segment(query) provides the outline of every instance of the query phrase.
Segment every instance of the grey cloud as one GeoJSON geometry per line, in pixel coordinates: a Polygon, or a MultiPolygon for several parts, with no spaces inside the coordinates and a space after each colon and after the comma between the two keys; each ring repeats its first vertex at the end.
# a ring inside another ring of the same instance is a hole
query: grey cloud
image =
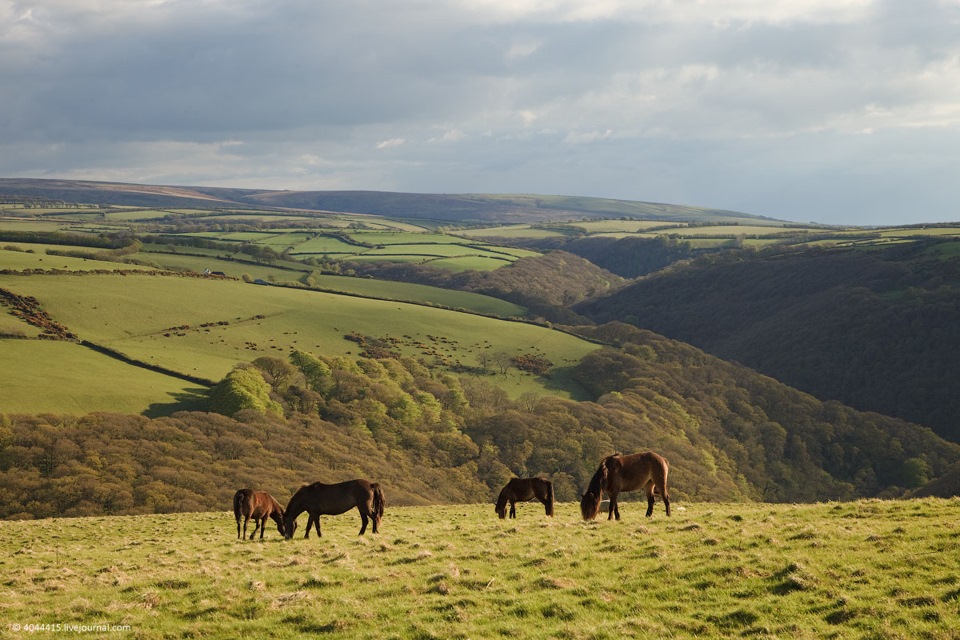
{"type": "Polygon", "coordinates": [[[875,2],[856,19],[831,20],[821,16],[787,20],[623,13],[589,20],[565,20],[525,13],[512,21],[487,19],[456,4],[438,1],[333,3],[305,1],[171,2],[132,9],[123,1],[96,13],[80,2],[23,2],[0,17],[0,175],[59,175],[271,188],[343,188],[449,192],[512,191],[561,193],[679,202],[821,221],[921,220],[925,216],[955,217],[960,188],[947,178],[957,164],[960,121],[960,49],[954,37],[960,6],[936,2],[875,2]]]}

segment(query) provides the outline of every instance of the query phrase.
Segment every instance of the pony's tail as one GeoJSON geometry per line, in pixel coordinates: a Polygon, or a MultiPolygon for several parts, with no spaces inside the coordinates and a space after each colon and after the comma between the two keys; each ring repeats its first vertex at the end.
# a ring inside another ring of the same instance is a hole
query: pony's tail
{"type": "Polygon", "coordinates": [[[375,530],[378,529],[384,513],[385,505],[385,500],[384,495],[378,483],[372,483],[371,488],[373,491],[373,516],[375,525],[375,530]]]}
{"type": "Polygon", "coordinates": [[[242,490],[238,490],[235,494],[233,500],[233,509],[235,517],[238,522],[241,517],[242,499],[244,494],[242,490]]]}
{"type": "Polygon", "coordinates": [[[547,494],[546,511],[546,516],[554,516],[554,506],[555,502],[554,491],[553,483],[550,481],[546,481],[547,494]]]}

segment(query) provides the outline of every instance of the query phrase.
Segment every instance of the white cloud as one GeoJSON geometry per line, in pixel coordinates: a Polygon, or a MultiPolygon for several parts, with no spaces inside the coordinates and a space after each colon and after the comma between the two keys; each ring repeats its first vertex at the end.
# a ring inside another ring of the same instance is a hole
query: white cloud
{"type": "Polygon", "coordinates": [[[407,141],[403,138],[391,138],[386,140],[381,141],[376,144],[376,148],[379,150],[393,148],[401,146],[407,141]]]}

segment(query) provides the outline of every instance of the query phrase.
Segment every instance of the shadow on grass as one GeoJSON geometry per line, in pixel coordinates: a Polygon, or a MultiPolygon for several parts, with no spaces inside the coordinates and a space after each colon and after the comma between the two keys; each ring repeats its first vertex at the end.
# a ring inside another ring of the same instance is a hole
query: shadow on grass
{"type": "Polygon", "coordinates": [[[204,387],[188,388],[184,392],[174,394],[171,402],[151,404],[143,414],[145,417],[152,418],[166,417],[181,411],[209,411],[208,389],[204,387]]]}

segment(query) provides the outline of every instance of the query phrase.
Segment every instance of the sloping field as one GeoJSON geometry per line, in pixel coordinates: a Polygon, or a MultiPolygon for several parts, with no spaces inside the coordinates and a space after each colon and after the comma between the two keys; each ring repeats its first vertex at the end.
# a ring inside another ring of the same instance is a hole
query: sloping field
{"type": "Polygon", "coordinates": [[[391,340],[393,350],[443,366],[479,367],[482,358],[502,353],[512,356],[532,353],[544,356],[556,365],[551,380],[527,375],[487,376],[515,396],[528,391],[577,396],[580,390],[565,377],[563,368],[573,364],[598,346],[575,337],[543,327],[419,305],[251,284],[235,281],[172,276],[104,275],[13,276],[0,274],[0,286],[22,295],[36,297],[53,319],[63,324],[81,338],[120,352],[133,359],[188,375],[219,381],[239,361],[248,361],[267,355],[285,358],[293,348],[324,355],[359,354],[359,346],[343,337],[352,333],[391,340]]]}
{"type": "MultiPolygon", "coordinates": [[[[260,279],[272,283],[303,283],[314,288],[360,296],[433,305],[504,317],[524,317],[527,311],[519,305],[486,295],[419,284],[326,274],[312,274],[313,267],[288,261],[275,265],[259,265],[236,261],[219,259],[214,250],[207,256],[191,254],[150,252],[139,254],[140,258],[167,269],[188,270],[200,273],[206,271],[219,271],[230,277],[260,279]]],[[[198,254],[204,250],[190,249],[198,254]]]]}
{"type": "Polygon", "coordinates": [[[90,258],[82,258],[45,254],[46,249],[65,251],[72,251],[92,254],[103,250],[86,247],[75,247],[51,245],[32,245],[28,243],[5,243],[4,247],[16,246],[25,250],[19,251],[0,248],[0,269],[24,270],[29,269],[82,271],[105,270],[128,270],[153,271],[152,267],[97,260],[90,258]]]}
{"type": "Polygon", "coordinates": [[[4,364],[0,369],[0,413],[63,413],[81,416],[93,410],[137,414],[148,412],[152,414],[165,413],[163,405],[175,406],[179,409],[200,408],[198,394],[205,393],[206,389],[180,379],[126,364],[75,343],[44,340],[7,340],[0,340],[0,357],[4,364]]]}
{"type": "MultiPolygon", "coordinates": [[[[0,564],[4,577],[3,619],[10,637],[134,637],[147,640],[175,637],[377,639],[438,638],[745,638],[955,638],[960,624],[960,556],[956,552],[958,500],[876,501],[799,505],[683,503],[669,519],[659,506],[650,520],[636,503],[623,504],[621,522],[581,521],[576,504],[558,504],[555,518],[546,518],[539,504],[519,504],[517,520],[497,520],[491,504],[450,506],[390,507],[390,486],[386,486],[387,507],[379,533],[358,537],[358,512],[320,517],[324,537],[283,541],[270,521],[263,542],[238,541],[231,512],[0,522],[0,564]],[[27,625],[61,625],[36,632],[27,625]],[[100,634],[77,629],[105,625],[100,634]]],[[[283,505],[290,494],[271,487],[283,505]]]]}

